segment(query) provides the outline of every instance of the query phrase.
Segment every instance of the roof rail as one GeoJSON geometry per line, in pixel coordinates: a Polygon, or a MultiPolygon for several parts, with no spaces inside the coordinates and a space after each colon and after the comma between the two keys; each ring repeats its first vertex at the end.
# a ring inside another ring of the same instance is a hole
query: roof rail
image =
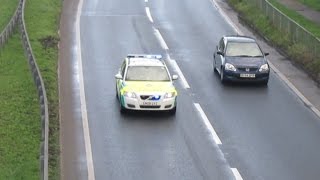
{"type": "Polygon", "coordinates": [[[129,54],[128,53],[127,58],[146,58],[157,59],[161,60],[162,59],[162,55],[158,54],[129,54]]]}

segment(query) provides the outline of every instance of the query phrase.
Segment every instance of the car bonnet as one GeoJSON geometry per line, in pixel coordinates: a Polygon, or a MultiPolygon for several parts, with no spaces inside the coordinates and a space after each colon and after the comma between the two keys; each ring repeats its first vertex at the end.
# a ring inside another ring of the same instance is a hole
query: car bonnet
{"type": "Polygon", "coordinates": [[[244,66],[255,67],[259,67],[267,62],[266,61],[264,58],[265,57],[226,57],[226,62],[234,65],[238,67],[244,66]]]}
{"type": "Polygon", "coordinates": [[[174,86],[173,86],[172,82],[162,82],[138,81],[125,81],[124,84],[123,91],[140,92],[174,92],[176,91],[174,86]]]}

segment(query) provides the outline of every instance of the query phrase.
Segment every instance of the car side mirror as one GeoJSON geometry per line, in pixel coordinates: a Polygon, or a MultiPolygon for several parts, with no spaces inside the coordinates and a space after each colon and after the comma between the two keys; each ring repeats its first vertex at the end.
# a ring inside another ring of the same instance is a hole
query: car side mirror
{"type": "Polygon", "coordinates": [[[224,56],[224,53],[220,51],[217,51],[217,54],[220,55],[224,56]]]}
{"type": "Polygon", "coordinates": [[[268,56],[270,54],[268,53],[264,53],[265,56],[268,56]]]}
{"type": "Polygon", "coordinates": [[[118,79],[122,79],[122,75],[119,73],[115,75],[115,78],[118,79]]]}
{"type": "Polygon", "coordinates": [[[177,80],[178,79],[178,75],[173,75],[172,78],[172,80],[177,80]]]}

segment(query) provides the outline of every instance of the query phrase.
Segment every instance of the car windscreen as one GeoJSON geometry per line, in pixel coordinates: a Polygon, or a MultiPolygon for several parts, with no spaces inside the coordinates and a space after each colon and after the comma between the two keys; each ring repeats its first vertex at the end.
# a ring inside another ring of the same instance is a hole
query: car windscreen
{"type": "Polygon", "coordinates": [[[226,51],[225,55],[228,56],[243,56],[254,57],[258,57],[263,56],[263,55],[260,49],[256,43],[254,42],[228,42],[227,44],[226,51]]]}
{"type": "Polygon", "coordinates": [[[127,81],[170,81],[170,79],[167,71],[165,67],[163,66],[129,66],[127,71],[126,78],[127,81]]]}

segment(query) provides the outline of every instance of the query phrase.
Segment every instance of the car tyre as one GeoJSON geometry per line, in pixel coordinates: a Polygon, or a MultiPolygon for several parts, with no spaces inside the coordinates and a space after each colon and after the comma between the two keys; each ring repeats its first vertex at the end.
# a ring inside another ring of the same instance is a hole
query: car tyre
{"type": "Polygon", "coordinates": [[[176,107],[172,108],[174,109],[169,110],[169,114],[171,115],[175,115],[176,113],[176,107]]]}
{"type": "Polygon", "coordinates": [[[216,64],[216,62],[214,58],[212,65],[213,70],[216,74],[217,73],[216,64]]]}
{"type": "Polygon", "coordinates": [[[125,114],[127,111],[128,110],[124,107],[123,106],[121,102],[121,98],[119,102],[120,106],[120,112],[121,114],[125,114]]]}
{"type": "Polygon", "coordinates": [[[120,112],[121,114],[125,114],[127,112],[126,108],[124,108],[121,104],[120,102],[120,112]]]}
{"type": "Polygon", "coordinates": [[[226,79],[225,77],[223,68],[221,68],[220,73],[220,79],[222,84],[225,84],[227,80],[226,79]]]}
{"type": "Polygon", "coordinates": [[[118,90],[117,89],[117,85],[116,87],[116,98],[119,99],[118,90]]]}
{"type": "Polygon", "coordinates": [[[261,85],[266,86],[268,86],[268,80],[265,80],[261,82],[261,85]]]}

